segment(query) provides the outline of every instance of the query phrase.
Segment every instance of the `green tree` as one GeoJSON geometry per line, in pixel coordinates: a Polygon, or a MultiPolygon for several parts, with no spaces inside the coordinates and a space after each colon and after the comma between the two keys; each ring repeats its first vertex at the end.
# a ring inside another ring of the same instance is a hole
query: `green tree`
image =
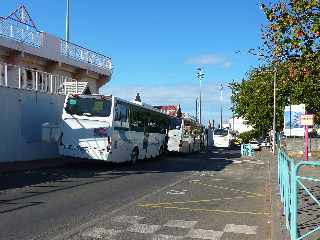
{"type": "Polygon", "coordinates": [[[233,91],[232,100],[234,104],[234,110],[237,116],[241,116],[248,120],[250,124],[254,126],[256,130],[265,133],[272,129],[273,111],[273,77],[275,66],[277,67],[277,73],[276,77],[277,83],[276,127],[279,132],[283,127],[283,114],[284,106],[289,104],[289,99],[291,104],[296,104],[305,103],[308,112],[316,114],[316,122],[320,122],[320,25],[320,2],[316,0],[289,0],[285,1],[280,1],[269,6],[261,5],[268,22],[262,29],[262,34],[263,46],[251,52],[257,55],[263,60],[264,67],[260,67],[249,71],[247,75],[241,83],[230,84],[233,91]]]}

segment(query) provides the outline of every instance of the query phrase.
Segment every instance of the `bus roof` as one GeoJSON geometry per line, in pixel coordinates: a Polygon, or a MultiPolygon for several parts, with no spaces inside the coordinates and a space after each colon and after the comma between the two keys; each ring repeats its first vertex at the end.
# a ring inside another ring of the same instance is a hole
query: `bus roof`
{"type": "Polygon", "coordinates": [[[170,116],[162,112],[156,108],[151,105],[142,102],[130,101],[111,95],[104,95],[96,94],[92,95],[78,94],[70,94],[66,97],[68,98],[71,96],[77,97],[90,98],[102,98],[109,99],[113,98],[117,101],[119,101],[142,108],[158,113],[169,118],[170,118],[170,116]]]}

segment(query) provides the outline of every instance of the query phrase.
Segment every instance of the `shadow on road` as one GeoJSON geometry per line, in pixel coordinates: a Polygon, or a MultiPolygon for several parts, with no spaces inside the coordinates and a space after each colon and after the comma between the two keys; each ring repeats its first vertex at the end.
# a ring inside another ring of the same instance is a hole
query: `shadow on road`
{"type": "MultiPolygon", "coordinates": [[[[222,149],[213,149],[204,153],[182,154],[168,154],[161,159],[140,160],[134,166],[130,163],[110,163],[98,161],[74,159],[71,161],[66,161],[61,167],[46,168],[5,173],[0,175],[0,197],[1,191],[10,189],[21,188],[32,185],[32,189],[24,190],[29,194],[21,198],[27,198],[34,195],[47,193],[64,190],[103,181],[107,181],[129,175],[134,174],[139,174],[171,172],[202,171],[222,171],[227,165],[232,164],[232,158],[239,158],[240,154],[238,150],[232,150],[226,151],[222,149]]],[[[0,200],[0,205],[4,204],[8,204],[8,200],[0,200]]]]}

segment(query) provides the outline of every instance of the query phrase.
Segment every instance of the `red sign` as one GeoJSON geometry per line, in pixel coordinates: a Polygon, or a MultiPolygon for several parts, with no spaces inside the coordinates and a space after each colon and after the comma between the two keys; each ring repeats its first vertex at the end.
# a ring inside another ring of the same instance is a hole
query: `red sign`
{"type": "Polygon", "coordinates": [[[314,124],[314,115],[312,114],[302,114],[300,120],[301,125],[304,126],[313,126],[314,124]]]}
{"type": "Polygon", "coordinates": [[[160,111],[173,117],[176,117],[177,116],[178,106],[172,105],[169,105],[165,106],[156,106],[154,107],[160,110],[160,111]]]}

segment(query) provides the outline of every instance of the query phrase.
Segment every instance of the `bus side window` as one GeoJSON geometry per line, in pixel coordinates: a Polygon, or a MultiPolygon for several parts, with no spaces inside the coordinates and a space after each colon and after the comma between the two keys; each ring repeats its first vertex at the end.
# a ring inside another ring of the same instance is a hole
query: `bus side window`
{"type": "Polygon", "coordinates": [[[130,118],[129,116],[130,124],[129,122],[131,131],[142,132],[144,131],[144,114],[143,110],[137,107],[131,107],[130,110],[130,118]]]}
{"type": "Polygon", "coordinates": [[[115,125],[118,126],[129,127],[128,124],[128,108],[126,104],[118,103],[116,104],[115,113],[115,119],[114,117],[115,125]]]}

